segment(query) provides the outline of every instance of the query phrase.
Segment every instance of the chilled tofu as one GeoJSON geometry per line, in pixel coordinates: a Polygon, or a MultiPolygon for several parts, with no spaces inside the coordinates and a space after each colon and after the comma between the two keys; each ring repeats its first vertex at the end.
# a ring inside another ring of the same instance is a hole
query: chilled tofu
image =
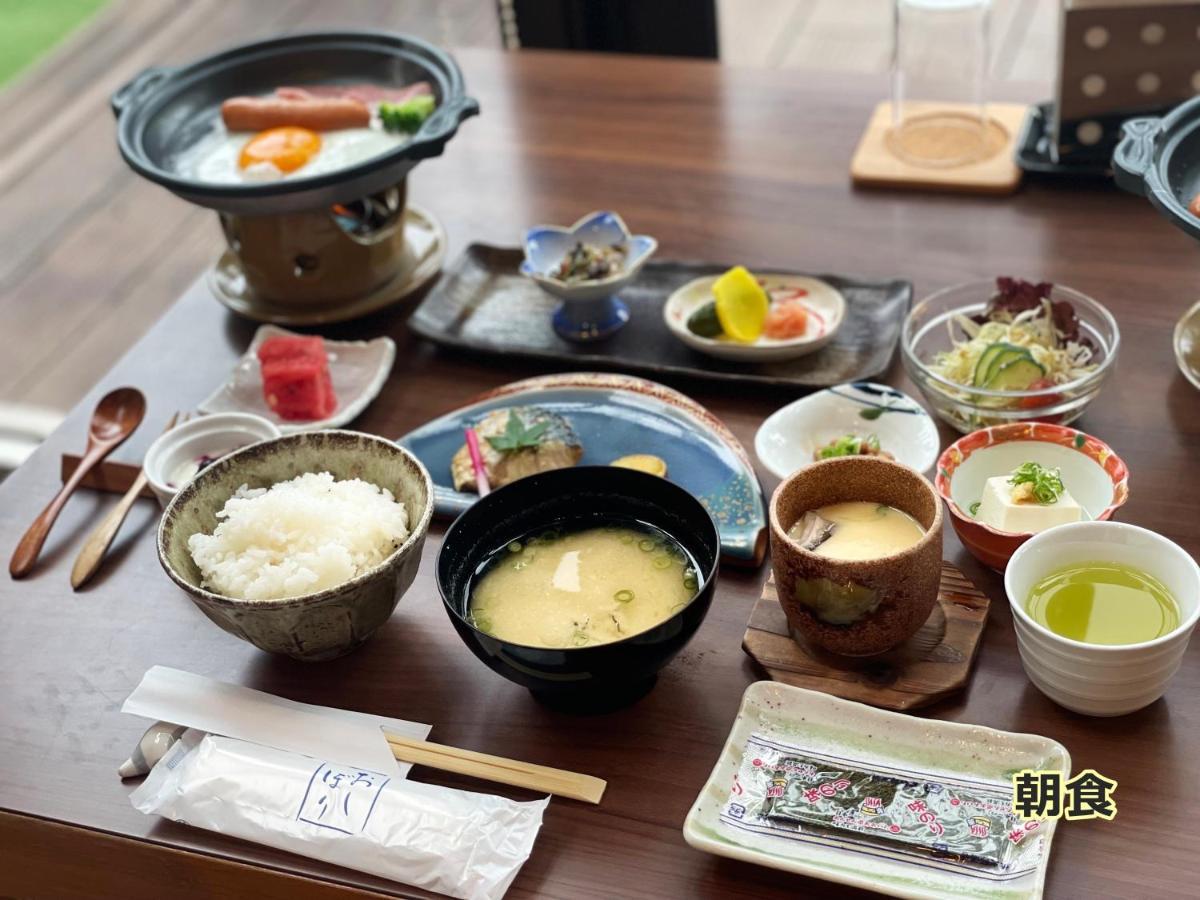
{"type": "Polygon", "coordinates": [[[1018,497],[1027,496],[1023,491],[1015,490],[1008,475],[1002,475],[987,479],[976,515],[976,520],[1002,531],[1020,533],[1037,533],[1054,526],[1080,521],[1084,518],[1084,511],[1065,488],[1056,502],[1046,504],[1039,503],[1031,498],[1019,500],[1014,497],[1014,492],[1018,497]]]}

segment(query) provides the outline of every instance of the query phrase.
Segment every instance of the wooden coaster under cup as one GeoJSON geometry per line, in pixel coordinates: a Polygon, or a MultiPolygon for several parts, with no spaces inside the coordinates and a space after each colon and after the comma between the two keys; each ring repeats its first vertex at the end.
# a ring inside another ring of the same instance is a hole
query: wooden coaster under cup
{"type": "Polygon", "coordinates": [[[764,669],[771,680],[815,690],[878,707],[903,711],[925,706],[960,690],[966,684],[988,614],[989,600],[956,568],[943,560],[938,602],[926,623],[909,641],[888,653],[868,658],[839,657],[793,639],[771,574],[752,613],[743,640],[743,650],[764,669]]]}
{"type": "MultiPolygon", "coordinates": [[[[852,159],[850,170],[853,182],[859,186],[990,194],[1010,194],[1018,188],[1022,173],[1015,160],[1015,150],[1028,108],[1025,104],[987,103],[986,109],[989,120],[988,155],[977,161],[942,167],[922,165],[906,161],[891,150],[889,133],[892,126],[891,102],[883,101],[876,107],[852,159]]],[[[952,114],[964,108],[937,104],[914,104],[917,116],[935,112],[952,114]]]]}

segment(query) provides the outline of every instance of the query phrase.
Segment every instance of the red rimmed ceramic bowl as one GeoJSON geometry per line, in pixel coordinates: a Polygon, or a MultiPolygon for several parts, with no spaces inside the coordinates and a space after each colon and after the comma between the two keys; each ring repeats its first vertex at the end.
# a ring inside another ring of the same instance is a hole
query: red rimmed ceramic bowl
{"type": "Polygon", "coordinates": [[[938,460],[934,486],[949,510],[954,529],[969,552],[984,565],[1002,573],[1016,549],[1033,535],[1028,532],[1004,532],[975,520],[969,509],[980,499],[987,478],[1007,474],[1028,461],[1060,469],[1065,488],[1086,512],[1087,520],[1107,520],[1128,500],[1128,468],[1113,450],[1095,437],[1062,425],[1026,422],[995,426],[972,432],[948,447],[938,460]]]}

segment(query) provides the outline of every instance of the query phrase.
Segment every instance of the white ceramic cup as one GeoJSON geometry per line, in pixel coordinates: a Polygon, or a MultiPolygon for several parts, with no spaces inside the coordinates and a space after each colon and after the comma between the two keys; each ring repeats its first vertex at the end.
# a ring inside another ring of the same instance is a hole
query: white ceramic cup
{"type": "Polygon", "coordinates": [[[1005,573],[1005,587],[1012,611],[1020,655],[1028,678],[1048,697],[1068,709],[1092,716],[1119,716],[1141,709],[1161,697],[1179,665],[1200,613],[1200,570],[1192,556],[1172,541],[1144,528],[1110,521],[1092,521],[1059,526],[1035,535],[1014,552],[1005,573]],[[1158,579],[1170,592],[1179,608],[1180,624],[1169,634],[1146,642],[1123,645],[1088,644],[1060,636],[1034,621],[1025,608],[1031,589],[1040,579],[1073,564],[1098,560],[1129,565],[1158,579]]]}
{"type": "Polygon", "coordinates": [[[159,436],[147,450],[143,464],[150,487],[164,509],[184,483],[176,484],[172,482],[173,473],[183,464],[204,455],[220,457],[253,443],[279,437],[281,433],[277,426],[265,418],[249,413],[229,412],[204,415],[184,423],[159,436]]]}

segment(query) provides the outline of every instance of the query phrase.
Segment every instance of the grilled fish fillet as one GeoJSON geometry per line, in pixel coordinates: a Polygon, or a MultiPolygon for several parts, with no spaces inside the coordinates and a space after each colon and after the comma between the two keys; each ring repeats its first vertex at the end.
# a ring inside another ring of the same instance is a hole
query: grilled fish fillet
{"type": "MultiPolygon", "coordinates": [[[[496,410],[488,414],[474,426],[479,439],[481,454],[491,487],[496,488],[535,473],[577,465],[583,454],[583,446],[566,417],[536,407],[511,407],[527,429],[545,420],[551,423],[537,447],[504,452],[494,449],[486,438],[503,435],[509,419],[510,408],[496,410]]],[[[468,448],[464,443],[451,459],[451,474],[455,490],[476,492],[478,487],[468,448]]]]}

